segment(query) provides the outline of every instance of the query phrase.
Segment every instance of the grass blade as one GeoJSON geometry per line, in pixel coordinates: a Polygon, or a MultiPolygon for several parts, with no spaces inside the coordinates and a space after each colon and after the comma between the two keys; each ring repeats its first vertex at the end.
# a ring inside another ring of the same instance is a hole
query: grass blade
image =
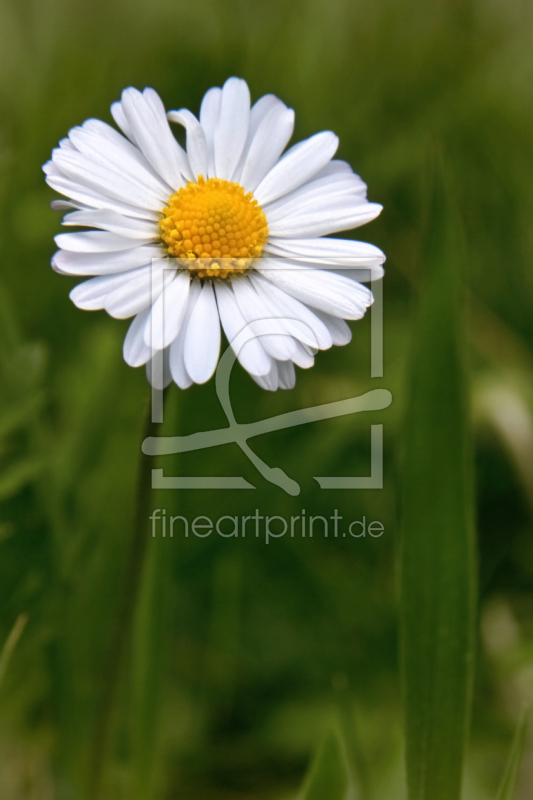
{"type": "Polygon", "coordinates": [[[492,378],[489,382],[485,380],[476,393],[475,407],[481,419],[491,427],[505,449],[520,481],[532,515],[533,517],[533,416],[530,409],[527,396],[518,382],[514,385],[509,380],[505,381],[492,378]]]}
{"type": "Polygon", "coordinates": [[[349,784],[349,778],[345,758],[341,741],[338,735],[334,733],[328,733],[323,741],[306,779],[305,786],[302,796],[302,800],[344,800],[349,784]]]}
{"type": "Polygon", "coordinates": [[[28,615],[22,612],[17,618],[8,636],[0,653],[0,685],[1,685],[7,670],[10,661],[14,651],[21,637],[28,620],[28,615]]]}
{"type": "Polygon", "coordinates": [[[140,592],[134,623],[131,664],[131,679],[132,683],[131,702],[128,708],[128,725],[131,735],[131,786],[132,800],[150,800],[154,795],[160,761],[161,740],[160,729],[160,715],[165,679],[165,662],[167,634],[168,589],[170,576],[169,550],[172,544],[155,537],[148,542],[140,592]]]}
{"type": "Polygon", "coordinates": [[[0,501],[3,501],[15,494],[38,477],[47,465],[47,459],[40,455],[20,459],[0,474],[0,501]]]}
{"type": "Polygon", "coordinates": [[[518,722],[505,772],[497,796],[496,800],[513,800],[514,797],[527,736],[529,717],[529,713],[527,709],[522,714],[518,722]]]}
{"type": "MultiPolygon", "coordinates": [[[[131,740],[131,800],[151,800],[157,793],[157,783],[162,767],[161,707],[164,699],[170,599],[172,556],[175,545],[170,539],[170,529],[162,538],[162,522],[158,527],[154,539],[151,534],[148,514],[145,521],[145,533],[147,540],[145,560],[140,580],[139,596],[133,622],[131,658],[129,667],[131,692],[128,708],[128,728],[131,740]]],[[[176,431],[180,406],[180,393],[173,387],[166,392],[164,420],[160,435],[172,435],[176,431]]],[[[168,510],[169,521],[172,513],[180,514],[179,505],[180,492],[151,491],[150,512],[157,507],[168,510]]],[[[167,459],[164,467],[171,471],[177,468],[174,462],[171,467],[167,459]]]]}
{"type": "MultiPolygon", "coordinates": [[[[132,628],[145,571],[148,536],[148,517],[152,500],[151,479],[152,461],[141,455],[138,472],[137,489],[135,495],[136,511],[133,523],[132,535],[121,578],[122,583],[114,623],[114,633],[110,640],[96,714],[89,759],[89,770],[85,796],[89,800],[100,800],[105,782],[107,762],[114,738],[117,701],[120,694],[125,655],[131,640],[132,628]]],[[[159,424],[152,422],[151,405],[146,405],[144,429],[146,435],[157,435],[159,424]]]]}
{"type": "Polygon", "coordinates": [[[462,246],[441,159],[436,157],[432,172],[429,216],[424,249],[424,277],[414,335],[409,401],[405,437],[402,502],[401,604],[402,660],[408,790],[410,800],[459,800],[462,774],[470,714],[474,643],[476,568],[471,481],[471,456],[466,371],[464,355],[466,337],[462,317],[462,291],[460,273],[462,246]]]}

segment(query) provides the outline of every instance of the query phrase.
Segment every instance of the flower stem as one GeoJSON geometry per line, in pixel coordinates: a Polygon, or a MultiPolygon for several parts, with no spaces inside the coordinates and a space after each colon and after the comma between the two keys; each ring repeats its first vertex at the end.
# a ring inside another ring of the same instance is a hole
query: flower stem
{"type": "MultiPolygon", "coordinates": [[[[111,743],[115,713],[120,686],[120,680],[124,657],[131,635],[132,622],[139,592],[148,539],[147,524],[152,493],[151,484],[152,459],[141,452],[138,470],[136,494],[136,510],[129,552],[123,573],[116,617],[114,627],[105,661],[105,666],[89,758],[89,773],[86,796],[87,800],[100,800],[101,796],[105,762],[111,743]]],[[[145,419],[142,430],[142,442],[146,437],[155,435],[158,424],[152,421],[151,403],[149,398],[145,411],[145,419]]]]}

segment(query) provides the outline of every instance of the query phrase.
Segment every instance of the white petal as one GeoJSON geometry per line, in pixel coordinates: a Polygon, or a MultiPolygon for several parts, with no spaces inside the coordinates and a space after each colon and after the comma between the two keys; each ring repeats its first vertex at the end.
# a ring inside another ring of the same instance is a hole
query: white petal
{"type": "Polygon", "coordinates": [[[193,176],[185,153],[174,137],[170,129],[163,105],[158,95],[151,89],[145,89],[142,94],[131,86],[122,93],[122,108],[137,144],[155,171],[175,190],[183,186],[187,180],[191,180],[193,176]]]}
{"type": "Polygon", "coordinates": [[[137,207],[154,211],[160,211],[162,204],[162,194],[154,191],[118,169],[114,170],[78,152],[56,148],[53,152],[53,162],[66,177],[79,184],[120,202],[130,204],[137,207]]]}
{"type": "Polygon", "coordinates": [[[134,206],[125,201],[117,200],[107,196],[100,191],[91,189],[84,185],[65,176],[59,170],[57,174],[47,174],[46,181],[54,190],[73,199],[76,203],[96,209],[107,209],[136,218],[157,221],[160,217],[161,212],[134,206]]]}
{"type": "Polygon", "coordinates": [[[383,278],[385,271],[382,266],[377,266],[369,268],[365,266],[360,268],[337,268],[333,271],[348,278],[360,282],[374,281],[383,278]]]}
{"type": "Polygon", "coordinates": [[[327,328],[332,338],[333,345],[342,346],[348,344],[352,338],[352,332],[348,325],[343,319],[329,315],[315,308],[314,312],[317,317],[322,321],[327,328]]]}
{"type": "Polygon", "coordinates": [[[72,209],[80,209],[80,204],[71,201],[61,200],[53,200],[50,205],[51,209],[55,211],[68,211],[72,209]]]}
{"type": "Polygon", "coordinates": [[[71,150],[72,151],[76,151],[77,148],[75,146],[68,138],[64,138],[59,141],[59,147],[63,149],[71,150]]]}
{"type": "Polygon", "coordinates": [[[267,205],[264,210],[270,222],[289,214],[296,214],[302,209],[313,206],[319,210],[338,197],[350,195],[354,203],[362,204],[367,203],[366,196],[366,187],[355,174],[340,173],[310,181],[274,202],[267,205]]]}
{"type": "Polygon", "coordinates": [[[277,287],[259,274],[253,274],[250,279],[258,292],[267,295],[275,305],[280,316],[284,316],[289,319],[299,320],[306,334],[305,339],[299,339],[312,346],[322,350],[329,349],[332,344],[332,339],[326,327],[314,312],[298,300],[277,287]]]}
{"type": "Polygon", "coordinates": [[[150,383],[155,389],[164,390],[172,382],[172,378],[169,365],[169,348],[156,352],[151,360],[146,363],[146,371],[147,377],[150,383]]]}
{"type": "Polygon", "coordinates": [[[281,363],[293,364],[291,361],[284,362],[280,362],[273,360],[270,372],[264,376],[257,376],[252,374],[251,376],[256,383],[262,388],[269,391],[276,391],[279,386],[279,372],[278,365],[281,363]]]}
{"type": "Polygon", "coordinates": [[[274,237],[287,238],[314,238],[345,230],[349,230],[369,222],[378,216],[382,209],[382,205],[371,203],[362,205],[353,202],[351,198],[346,199],[341,196],[337,201],[331,202],[320,210],[313,210],[308,212],[304,208],[300,213],[287,216],[283,219],[269,225],[270,234],[274,237]]]}
{"type": "Polygon", "coordinates": [[[240,347],[236,346],[235,341],[246,327],[247,323],[239,308],[231,286],[223,281],[218,281],[214,284],[221,323],[229,343],[233,347],[242,366],[252,375],[266,375],[270,371],[272,363],[271,358],[266,352],[258,338],[253,337],[241,345],[240,337],[238,343],[240,347]]]}
{"type": "Polygon", "coordinates": [[[172,190],[152,168],[140,150],[110,126],[98,119],[89,119],[80,127],[75,127],[69,131],[69,139],[74,145],[77,151],[104,166],[108,166],[114,171],[123,172],[133,179],[150,189],[164,201],[172,190]]]}
{"type": "Polygon", "coordinates": [[[246,322],[252,324],[252,328],[258,337],[262,345],[269,355],[278,360],[290,360],[296,351],[296,346],[294,341],[288,333],[283,321],[278,319],[276,313],[272,311],[265,297],[259,295],[250,282],[247,276],[242,276],[232,282],[233,290],[240,310],[246,322]],[[268,333],[263,333],[266,329],[268,333]]]}
{"type": "Polygon", "coordinates": [[[286,105],[273,94],[268,94],[260,98],[251,108],[250,115],[248,137],[247,145],[249,146],[253,140],[262,123],[274,107],[281,106],[286,109],[286,105]]]}
{"type": "Polygon", "coordinates": [[[293,146],[287,152],[261,182],[255,193],[258,202],[262,206],[277,199],[305,183],[331,159],[338,146],[338,137],[331,132],[323,132],[313,136],[308,139],[293,146]]]}
{"type": "Polygon", "coordinates": [[[192,172],[195,179],[200,175],[207,177],[208,171],[208,155],[206,135],[202,126],[193,114],[185,108],[178,111],[171,111],[167,113],[167,117],[171,122],[175,122],[184,126],[186,130],[186,142],[187,154],[192,172]]]}
{"type": "Polygon", "coordinates": [[[261,123],[250,145],[239,181],[247,191],[254,191],[273,166],[277,163],[281,155],[292,135],[294,127],[294,111],[287,108],[280,102],[274,106],[261,123]]]}
{"type": "Polygon", "coordinates": [[[58,268],[68,274],[77,275],[100,275],[121,272],[149,264],[155,259],[161,259],[162,251],[160,245],[145,245],[127,250],[110,253],[73,253],[61,250],[54,255],[53,262],[58,268]]]}
{"type": "Polygon", "coordinates": [[[190,274],[188,269],[180,272],[164,290],[155,301],[152,308],[152,312],[146,326],[145,333],[145,343],[150,344],[156,350],[164,349],[175,339],[180,329],[186,312],[190,285],[190,274]]]}
{"type": "Polygon", "coordinates": [[[62,173],[52,159],[49,159],[42,167],[43,171],[47,177],[47,183],[49,177],[55,178],[58,177],[64,177],[62,173]]]}
{"type": "Polygon", "coordinates": [[[210,282],[206,282],[203,286],[200,295],[192,313],[185,335],[184,356],[186,370],[195,383],[203,384],[212,376],[216,368],[219,355],[221,338],[219,317],[213,288],[210,282]]]}
{"type": "Polygon", "coordinates": [[[167,142],[168,153],[179,162],[181,174],[183,178],[183,184],[191,179],[192,174],[189,161],[186,152],[176,140],[166,118],[166,111],[163,103],[157,92],[151,88],[145,88],[143,94],[157,119],[161,127],[161,130],[167,142]]]}
{"type": "Polygon", "coordinates": [[[294,263],[280,262],[276,263],[273,259],[261,259],[262,265],[261,274],[284,291],[308,305],[337,317],[348,319],[358,319],[363,317],[367,307],[373,302],[372,293],[364,286],[354,281],[334,273],[313,268],[306,268],[294,263]]]}
{"type": "Polygon", "coordinates": [[[215,177],[216,175],[214,156],[214,142],[216,125],[219,117],[222,94],[222,90],[218,87],[214,87],[207,92],[202,101],[200,112],[200,122],[205,132],[208,152],[208,177],[215,177]]]}
{"type": "Polygon", "coordinates": [[[332,159],[329,163],[324,166],[313,178],[316,179],[335,174],[344,173],[349,173],[354,174],[353,170],[350,164],[344,161],[336,159],[332,159]]]}
{"type": "MultiPolygon", "coordinates": [[[[291,344],[292,353],[290,357],[294,359],[294,355],[298,349],[298,343],[302,342],[317,349],[317,339],[314,333],[313,328],[302,322],[297,315],[285,313],[283,300],[279,297],[283,294],[280,289],[277,297],[274,292],[268,290],[270,287],[275,288],[273,284],[263,279],[263,283],[261,283],[261,277],[255,280],[253,275],[249,278],[259,296],[265,314],[268,314],[268,318],[276,320],[279,330],[294,338],[295,342],[291,344]]],[[[317,320],[317,326],[321,325],[317,320]]],[[[327,331],[323,332],[327,337],[327,331]]]]}
{"type": "Polygon", "coordinates": [[[300,342],[297,342],[297,347],[295,355],[293,356],[292,361],[298,366],[304,369],[308,369],[314,365],[314,358],[313,353],[308,347],[304,345],[300,342]]]}
{"type": "Polygon", "coordinates": [[[158,224],[151,221],[132,218],[108,209],[91,209],[74,211],[63,218],[62,225],[82,226],[99,228],[121,236],[128,237],[134,240],[145,239],[155,240],[159,238],[160,232],[158,224]]]}
{"type": "Polygon", "coordinates": [[[68,275],[69,273],[63,270],[57,266],[54,262],[53,257],[51,261],[51,266],[54,271],[59,274],[64,275],[68,275]]]}
{"type": "Polygon", "coordinates": [[[288,361],[286,362],[278,362],[279,384],[280,389],[288,390],[294,388],[296,380],[295,370],[292,362],[288,361]]]}
{"type": "Polygon", "coordinates": [[[271,94],[262,97],[251,108],[250,113],[247,139],[240,158],[239,163],[234,173],[233,181],[241,182],[241,178],[243,167],[249,151],[250,146],[256,134],[261,123],[272,109],[278,104],[284,108],[286,108],[285,104],[273,95],[271,94]]]}
{"type": "Polygon", "coordinates": [[[187,389],[193,382],[185,367],[184,356],[184,346],[186,333],[189,321],[201,291],[201,284],[199,280],[192,280],[190,286],[189,295],[186,312],[179,332],[177,336],[171,344],[169,350],[169,365],[173,380],[182,389],[187,389]]]}
{"type": "Polygon", "coordinates": [[[132,271],[94,277],[79,284],[72,289],[69,296],[77,307],[84,310],[94,310],[103,309],[106,296],[115,289],[134,277],[139,272],[147,268],[142,268],[132,271]]]}
{"type": "Polygon", "coordinates": [[[368,243],[351,240],[329,238],[289,239],[270,237],[265,246],[265,251],[282,257],[319,264],[338,266],[347,268],[352,267],[370,268],[380,266],[385,260],[385,256],[380,249],[368,243]]]}
{"type": "Polygon", "coordinates": [[[140,269],[131,277],[107,295],[104,304],[105,310],[112,316],[119,319],[131,317],[155,302],[163,290],[174,279],[175,271],[170,269],[164,269],[165,262],[161,259],[151,265],[140,269]]]}
{"type": "Polygon", "coordinates": [[[129,328],[124,341],[123,350],[123,355],[124,359],[129,366],[136,367],[146,364],[151,357],[153,352],[151,348],[146,345],[144,341],[144,328],[151,309],[147,308],[135,316],[129,328]]]}
{"type": "Polygon", "coordinates": [[[100,253],[111,252],[130,249],[138,246],[142,244],[150,244],[150,238],[140,242],[138,239],[127,238],[113,233],[96,231],[86,232],[68,233],[60,234],[54,237],[57,245],[62,249],[70,252],[87,253],[100,253]]]}
{"type": "Polygon", "coordinates": [[[111,112],[115,121],[118,126],[133,144],[137,144],[133,132],[132,128],[127,119],[120,101],[117,101],[111,105],[111,112]]]}
{"type": "Polygon", "coordinates": [[[219,118],[216,125],[214,141],[214,154],[216,173],[217,177],[231,181],[238,164],[247,138],[250,112],[250,94],[246,82],[237,78],[229,78],[223,86],[219,118]]]}

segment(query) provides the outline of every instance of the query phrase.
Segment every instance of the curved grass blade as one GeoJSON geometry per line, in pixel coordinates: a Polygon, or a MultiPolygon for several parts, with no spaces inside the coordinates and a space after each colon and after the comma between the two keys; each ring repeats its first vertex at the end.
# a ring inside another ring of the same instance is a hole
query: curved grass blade
{"type": "Polygon", "coordinates": [[[518,722],[505,772],[497,796],[496,800],[513,800],[515,793],[524,750],[527,737],[529,717],[529,710],[525,710],[522,714],[518,722]]]}
{"type": "Polygon", "coordinates": [[[533,517],[533,418],[526,395],[518,380],[515,384],[493,379],[489,382],[485,381],[476,394],[475,406],[479,415],[493,430],[506,450],[522,486],[530,511],[533,517]]]}
{"type": "Polygon", "coordinates": [[[331,732],[326,735],[312,764],[305,782],[305,787],[301,796],[301,800],[344,800],[349,786],[349,777],[341,740],[337,734],[331,732]]]}
{"type": "Polygon", "coordinates": [[[17,618],[8,636],[0,653],[0,685],[1,685],[7,670],[10,661],[14,651],[22,635],[28,620],[28,615],[25,613],[21,613],[17,618]]]}
{"type": "Polygon", "coordinates": [[[0,474],[0,502],[14,495],[28,484],[33,481],[40,475],[47,465],[48,459],[41,455],[20,459],[0,474]]]}
{"type": "Polygon", "coordinates": [[[368,761],[364,751],[360,727],[357,720],[359,706],[354,710],[354,701],[347,682],[342,677],[334,687],[336,692],[337,710],[340,728],[345,749],[349,772],[356,792],[357,800],[369,800],[373,795],[372,784],[368,761]]]}
{"type": "Polygon", "coordinates": [[[465,354],[466,339],[462,315],[462,292],[460,270],[463,254],[458,224],[447,188],[443,164],[439,156],[431,169],[429,216],[423,253],[424,278],[413,339],[410,391],[405,436],[402,497],[401,606],[402,663],[408,791],[410,800],[459,800],[470,713],[474,644],[476,568],[471,481],[471,454],[465,354]]]}

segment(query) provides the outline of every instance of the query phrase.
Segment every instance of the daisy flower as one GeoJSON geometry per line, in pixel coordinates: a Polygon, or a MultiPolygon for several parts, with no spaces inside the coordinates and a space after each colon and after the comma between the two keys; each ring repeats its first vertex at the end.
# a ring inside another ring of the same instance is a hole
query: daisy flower
{"type": "Polygon", "coordinates": [[[373,299],[370,290],[355,279],[354,268],[365,268],[366,280],[382,277],[384,254],[373,245],[328,236],[363,224],[378,216],[382,206],[366,201],[366,186],[345,161],[333,160],[339,140],[331,131],[319,133],[285,150],[293,132],[294,112],[273,95],[265,95],[251,107],[249,88],[245,81],[231,77],[222,88],[211,88],[203,99],[198,120],[188,109],[167,112],[155,90],[128,88],[110,110],[121,133],[101,120],[91,119],[71,130],[43,167],[49,186],[69,199],[53,201],[52,208],[68,211],[62,224],[94,230],[58,234],[51,266],[62,275],[93,276],[73,288],[70,297],[80,309],[105,309],[113,318],[133,318],[124,342],[124,360],[133,367],[145,365],[151,383],[161,389],[173,380],[181,388],[204,383],[214,374],[219,357],[222,327],[230,345],[246,327],[253,333],[237,351],[238,360],[258,384],[268,390],[295,386],[295,364],[306,369],[313,364],[315,351],[349,343],[352,334],[345,320],[361,319],[373,299]],[[181,148],[169,123],[185,128],[186,149],[181,148]],[[152,367],[160,350],[163,354],[164,374],[152,367]]]}

